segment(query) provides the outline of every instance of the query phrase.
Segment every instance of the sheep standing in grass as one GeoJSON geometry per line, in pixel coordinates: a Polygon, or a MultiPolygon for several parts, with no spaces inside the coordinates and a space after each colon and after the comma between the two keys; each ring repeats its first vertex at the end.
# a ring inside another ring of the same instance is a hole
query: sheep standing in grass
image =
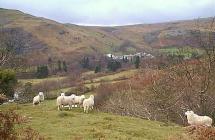
{"type": "Polygon", "coordinates": [[[212,120],[210,117],[206,116],[200,116],[196,114],[192,111],[189,111],[185,112],[186,117],[187,115],[188,124],[193,125],[200,125],[207,126],[211,126],[213,121],[212,120]]]}
{"type": "Polygon", "coordinates": [[[39,92],[39,94],[33,98],[33,105],[40,104],[43,100],[44,102],[44,96],[43,92],[39,92]]]}
{"type": "Polygon", "coordinates": [[[94,103],[94,95],[90,95],[90,97],[89,98],[84,100],[83,102],[84,112],[88,113],[89,108],[90,109],[93,109],[94,103]]]}
{"type": "Polygon", "coordinates": [[[60,96],[57,98],[57,102],[58,110],[61,110],[62,107],[68,105],[69,105],[69,110],[70,110],[73,104],[74,98],[76,96],[72,95],[70,96],[60,96]]]}
{"type": "Polygon", "coordinates": [[[65,93],[62,93],[59,95],[64,96],[65,96],[65,93]]]}
{"type": "Polygon", "coordinates": [[[77,96],[73,94],[74,96],[74,102],[72,103],[77,104],[81,107],[81,105],[82,105],[85,98],[85,95],[77,96]]]}

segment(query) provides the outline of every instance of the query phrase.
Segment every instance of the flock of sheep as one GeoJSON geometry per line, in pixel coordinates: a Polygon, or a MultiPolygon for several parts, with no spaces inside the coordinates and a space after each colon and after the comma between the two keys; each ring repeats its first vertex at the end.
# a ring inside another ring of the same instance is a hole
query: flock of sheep
{"type": "MultiPolygon", "coordinates": [[[[85,96],[86,95],[77,96],[73,94],[69,96],[66,96],[65,93],[60,93],[62,94],[58,97],[57,98],[57,104],[58,110],[60,110],[64,107],[67,106],[69,107],[69,111],[74,105],[79,105],[79,107],[82,107],[83,105],[84,111],[84,112],[88,113],[88,110],[92,110],[94,105],[94,95],[90,95],[90,97],[86,99],[85,96]]],[[[188,124],[193,125],[199,125],[208,126],[212,126],[213,121],[210,117],[206,116],[200,116],[196,114],[192,111],[186,111],[185,114],[187,118],[188,122],[188,124]]],[[[33,98],[33,105],[39,104],[40,102],[44,100],[44,96],[43,92],[39,92],[39,94],[33,98]]]]}
{"type": "MultiPolygon", "coordinates": [[[[71,96],[66,96],[65,93],[61,93],[61,95],[57,97],[57,104],[58,110],[62,110],[62,108],[67,106],[69,107],[69,111],[74,105],[78,105],[77,106],[81,107],[83,106],[85,114],[86,113],[88,113],[88,111],[93,109],[94,103],[94,95],[90,95],[90,97],[86,99],[85,95],[77,96],[75,94],[69,95],[71,96]]],[[[33,98],[33,106],[34,106],[41,103],[43,100],[44,102],[44,96],[43,92],[39,92],[39,94],[33,98]]]]}

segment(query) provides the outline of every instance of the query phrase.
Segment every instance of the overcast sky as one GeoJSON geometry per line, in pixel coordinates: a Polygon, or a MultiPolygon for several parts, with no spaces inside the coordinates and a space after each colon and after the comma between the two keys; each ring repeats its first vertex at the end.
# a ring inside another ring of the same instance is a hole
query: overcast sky
{"type": "Polygon", "coordinates": [[[191,19],[202,17],[208,17],[215,16],[215,0],[0,0],[0,8],[16,9],[33,15],[47,18],[55,20],[59,22],[65,23],[69,23],[85,25],[100,25],[104,26],[119,25],[135,24],[142,23],[152,23],[168,21],[176,20],[191,19]]]}

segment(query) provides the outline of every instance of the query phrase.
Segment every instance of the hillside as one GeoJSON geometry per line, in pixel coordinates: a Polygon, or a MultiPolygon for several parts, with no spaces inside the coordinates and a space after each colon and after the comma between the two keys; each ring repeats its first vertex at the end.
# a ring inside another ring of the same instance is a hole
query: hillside
{"type": "Polygon", "coordinates": [[[159,122],[139,119],[138,118],[126,117],[104,113],[94,111],[88,114],[84,114],[81,109],[74,108],[70,111],[64,111],[58,112],[55,104],[55,100],[45,101],[42,105],[33,107],[32,104],[14,104],[1,106],[1,110],[15,109],[15,111],[22,115],[27,117],[28,119],[27,123],[24,124],[25,127],[29,126],[36,130],[43,136],[47,139],[57,140],[62,139],[76,139],[80,140],[85,139],[89,140],[98,139],[130,139],[135,140],[139,139],[156,140],[162,140],[167,139],[176,135],[183,133],[183,128],[179,126],[172,124],[167,124],[159,122]]]}
{"type": "MultiPolygon", "coordinates": [[[[77,62],[83,55],[97,56],[101,54],[108,53],[120,53],[127,54],[139,51],[148,51],[152,52],[158,48],[169,47],[178,47],[191,46],[196,47],[197,43],[197,39],[194,35],[195,29],[196,31],[195,20],[185,21],[170,22],[166,23],[150,24],[145,24],[125,26],[111,27],[93,27],[81,26],[70,24],[64,24],[60,23],[40,17],[32,16],[16,10],[0,9],[0,23],[3,30],[17,30],[21,34],[23,34],[25,41],[31,41],[27,44],[31,48],[27,51],[30,55],[32,57],[28,60],[30,64],[39,65],[37,64],[46,63],[49,57],[56,58],[54,59],[62,58],[60,59],[70,60],[70,62],[77,62]]],[[[207,26],[211,18],[206,19],[200,19],[200,25],[207,26]]]]}

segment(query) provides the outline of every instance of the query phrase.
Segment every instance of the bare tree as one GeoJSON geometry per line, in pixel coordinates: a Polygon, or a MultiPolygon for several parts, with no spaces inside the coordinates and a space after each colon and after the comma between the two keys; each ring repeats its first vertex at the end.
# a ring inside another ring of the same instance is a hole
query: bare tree
{"type": "Polygon", "coordinates": [[[2,28],[4,27],[0,28],[0,67],[7,66],[11,67],[15,67],[21,64],[25,64],[23,62],[23,57],[20,56],[23,54],[23,50],[25,49],[27,44],[27,40],[25,40],[21,31],[19,30],[21,29],[6,28],[2,28]]]}

